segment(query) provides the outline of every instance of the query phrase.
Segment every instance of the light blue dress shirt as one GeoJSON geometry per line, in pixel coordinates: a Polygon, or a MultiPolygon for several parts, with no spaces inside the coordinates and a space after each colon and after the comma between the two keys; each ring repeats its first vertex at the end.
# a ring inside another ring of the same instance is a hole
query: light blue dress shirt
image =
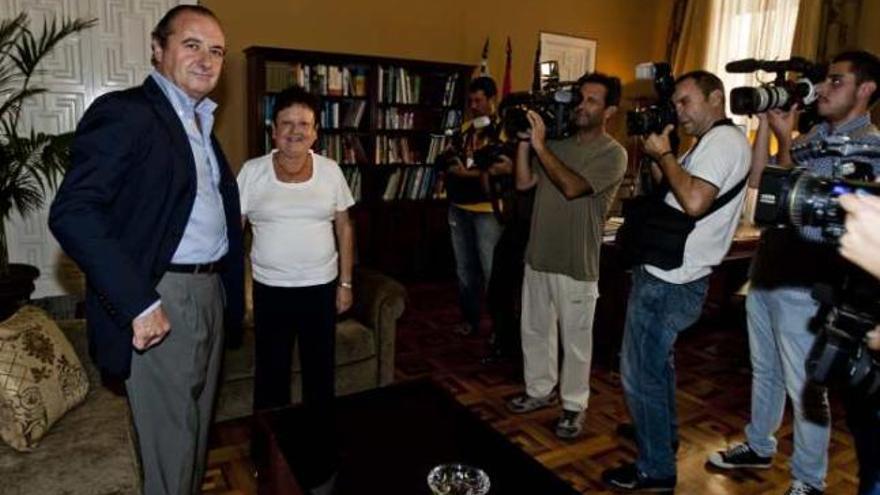
{"type": "Polygon", "coordinates": [[[195,161],[197,181],[197,190],[194,205],[180,242],[172,258],[172,264],[196,264],[217,261],[228,252],[228,243],[226,221],[222,197],[219,190],[220,176],[219,164],[211,143],[211,134],[214,121],[213,113],[218,104],[206,97],[197,102],[169,80],[154,70],[151,74],[172,105],[186,132],[195,161]],[[200,126],[195,122],[197,116],[200,126]]]}

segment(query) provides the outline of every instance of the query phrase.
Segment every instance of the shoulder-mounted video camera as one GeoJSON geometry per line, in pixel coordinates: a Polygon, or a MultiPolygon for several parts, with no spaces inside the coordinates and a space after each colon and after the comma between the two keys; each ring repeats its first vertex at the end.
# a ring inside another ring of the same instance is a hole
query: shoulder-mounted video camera
{"type": "Polygon", "coordinates": [[[775,73],[775,80],[762,84],[757,87],[738,87],[730,90],[730,105],[732,113],[739,115],[752,115],[774,109],[789,110],[796,104],[805,111],[809,118],[802,118],[800,129],[805,131],[813,125],[816,119],[814,104],[818,97],[816,86],[824,80],[828,67],[823,64],[815,64],[799,57],[795,57],[788,60],[774,61],[751,59],[746,59],[730,62],[724,68],[730,73],[749,73],[760,71],[775,73]],[[793,73],[794,78],[786,77],[793,73]]]}
{"type": "Polygon", "coordinates": [[[547,139],[561,139],[569,136],[573,133],[572,119],[575,111],[582,101],[582,97],[576,82],[557,82],[553,81],[536,91],[511,93],[504,98],[499,106],[499,113],[504,131],[511,138],[516,137],[518,133],[529,131],[531,126],[526,116],[527,112],[531,110],[538,114],[545,123],[547,139]]]}
{"type": "Polygon", "coordinates": [[[761,226],[791,226],[795,227],[812,226],[820,228],[825,239],[835,242],[844,232],[845,213],[838,203],[838,197],[848,193],[880,195],[880,184],[874,182],[876,178],[869,161],[880,159],[880,147],[875,143],[864,143],[846,136],[830,136],[819,142],[807,142],[793,146],[791,152],[793,160],[800,164],[812,159],[826,157],[838,157],[838,163],[834,166],[835,177],[819,177],[801,167],[787,168],[768,166],[762,176],[755,211],[755,223],[761,226]]]}

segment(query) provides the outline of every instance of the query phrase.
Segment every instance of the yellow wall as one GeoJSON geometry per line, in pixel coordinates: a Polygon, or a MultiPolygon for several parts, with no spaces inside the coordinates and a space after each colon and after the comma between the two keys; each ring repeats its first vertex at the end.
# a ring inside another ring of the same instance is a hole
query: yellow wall
{"type": "MultiPolygon", "coordinates": [[[[625,84],[633,79],[633,66],[640,62],[660,59],[664,52],[671,0],[545,0],[541,1],[477,0],[201,0],[202,4],[213,10],[222,23],[227,39],[228,53],[224,76],[214,97],[220,102],[217,133],[235,170],[245,158],[245,62],[243,49],[255,45],[478,64],[484,39],[490,36],[490,72],[500,82],[503,73],[506,37],[510,35],[513,51],[513,90],[527,89],[531,82],[531,67],[539,30],[598,39],[597,70],[620,76],[625,84]]],[[[619,117],[613,125],[618,130],[622,122],[619,117]]]]}

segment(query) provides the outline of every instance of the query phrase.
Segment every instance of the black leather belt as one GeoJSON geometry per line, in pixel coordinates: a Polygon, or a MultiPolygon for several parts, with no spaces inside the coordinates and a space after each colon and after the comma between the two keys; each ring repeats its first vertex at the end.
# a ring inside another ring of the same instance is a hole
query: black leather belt
{"type": "Polygon", "coordinates": [[[198,264],[170,264],[167,269],[168,272],[195,274],[202,274],[219,273],[223,271],[224,267],[223,259],[214,262],[198,264]]]}

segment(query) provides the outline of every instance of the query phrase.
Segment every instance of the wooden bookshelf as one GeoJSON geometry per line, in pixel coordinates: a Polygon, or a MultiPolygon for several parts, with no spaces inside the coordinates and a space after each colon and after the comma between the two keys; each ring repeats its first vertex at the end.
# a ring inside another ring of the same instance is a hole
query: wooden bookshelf
{"type": "Polygon", "coordinates": [[[412,280],[449,275],[452,269],[451,252],[446,214],[446,201],[434,194],[436,175],[431,164],[447,138],[443,132],[460,126],[466,86],[475,67],[468,65],[394,58],[263,47],[251,47],[245,50],[247,61],[247,148],[249,158],[265,154],[271,147],[269,128],[274,95],[291,84],[299,84],[322,98],[322,109],[316,151],[339,162],[357,201],[352,213],[357,227],[358,261],[399,277],[412,280]]]}

